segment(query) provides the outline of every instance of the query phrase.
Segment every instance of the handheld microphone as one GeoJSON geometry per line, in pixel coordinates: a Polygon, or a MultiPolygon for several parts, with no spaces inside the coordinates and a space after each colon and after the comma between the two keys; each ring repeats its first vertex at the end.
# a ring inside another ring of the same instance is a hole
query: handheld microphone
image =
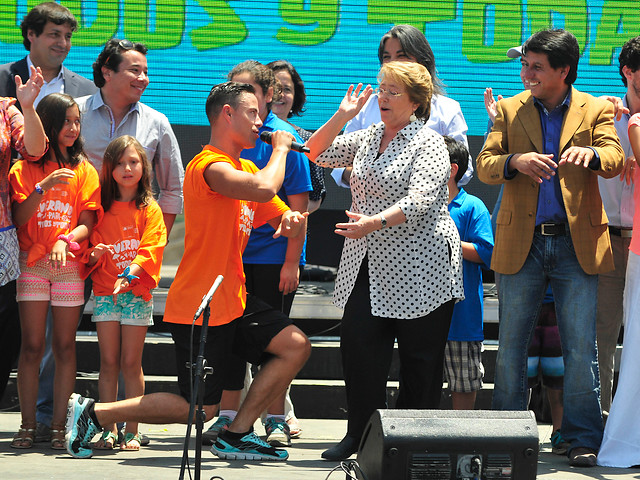
{"type": "MultiPolygon", "coordinates": [[[[303,153],[310,153],[310,149],[303,144],[296,142],[291,142],[291,150],[303,153]]],[[[265,143],[272,145],[272,132],[267,131],[263,131],[260,135],[260,139],[265,143]]]]}
{"type": "Polygon", "coordinates": [[[202,301],[195,314],[194,319],[199,318],[203,312],[210,302],[215,292],[223,280],[224,277],[222,275],[218,275],[207,294],[204,295],[202,301]]]}

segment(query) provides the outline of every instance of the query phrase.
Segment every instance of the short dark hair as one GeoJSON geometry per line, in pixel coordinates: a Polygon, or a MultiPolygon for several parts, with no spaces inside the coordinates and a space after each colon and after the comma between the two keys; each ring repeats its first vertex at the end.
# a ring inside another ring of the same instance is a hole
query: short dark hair
{"type": "Polygon", "coordinates": [[[93,71],[94,84],[100,89],[106,84],[102,71],[103,66],[115,72],[118,72],[119,66],[123,59],[123,53],[130,50],[134,50],[146,56],[148,49],[143,43],[135,43],[125,40],[114,38],[108,41],[103,49],[98,56],[92,67],[93,71]]]}
{"type": "Polygon", "coordinates": [[[522,55],[525,56],[529,51],[546,55],[550,65],[553,69],[557,69],[568,66],[570,70],[565,78],[565,84],[571,85],[576,81],[580,50],[579,45],[575,36],[571,33],[563,29],[550,29],[539,31],[532,35],[522,46],[522,55]]]}
{"type": "Polygon", "coordinates": [[[619,55],[619,71],[624,85],[627,86],[627,80],[623,72],[623,67],[627,67],[634,72],[640,68],[640,35],[627,41],[623,46],[619,55]]]}
{"type": "Polygon", "coordinates": [[[43,98],[39,103],[36,111],[41,120],[43,127],[45,133],[49,139],[49,149],[38,162],[44,169],[44,163],[54,154],[59,167],[74,167],[80,163],[82,159],[86,158],[84,153],[82,137],[80,134],[73,145],[67,149],[68,159],[65,159],[60,150],[58,143],[59,134],[63,127],[66,119],[67,110],[72,107],[79,108],[74,99],[69,94],[55,93],[51,93],[43,98]]]}
{"type": "Polygon", "coordinates": [[[285,60],[279,60],[268,63],[267,65],[274,73],[274,74],[280,71],[287,71],[291,77],[294,87],[294,98],[291,110],[288,114],[289,118],[295,115],[300,116],[304,109],[303,107],[306,101],[306,95],[304,83],[296,70],[291,63],[285,60]]]}
{"type": "MultiPolygon", "coordinates": [[[[273,97],[272,101],[276,101],[279,99],[281,92],[280,84],[276,80],[273,70],[260,62],[253,60],[247,60],[235,66],[229,73],[227,77],[228,81],[232,81],[233,77],[241,74],[245,72],[251,74],[256,84],[260,86],[263,95],[267,95],[269,88],[273,88],[273,97]]],[[[271,106],[271,102],[266,105],[270,112],[271,106]]]]}
{"type": "Polygon", "coordinates": [[[229,81],[213,86],[206,100],[205,109],[207,117],[211,125],[213,125],[224,105],[229,105],[234,108],[237,108],[241,95],[246,93],[255,94],[255,90],[253,86],[249,84],[229,81]]]}
{"type": "Polygon", "coordinates": [[[458,170],[454,179],[457,185],[467,170],[468,169],[469,153],[467,147],[461,142],[449,136],[443,136],[449,155],[450,163],[458,165],[458,170]]]}
{"type": "Polygon", "coordinates": [[[415,58],[417,62],[427,68],[431,77],[434,88],[434,93],[439,94],[444,94],[444,86],[437,74],[435,57],[428,41],[423,33],[415,27],[411,25],[396,25],[383,35],[380,41],[378,51],[379,64],[383,64],[383,55],[386,41],[391,38],[396,38],[399,42],[404,52],[409,56],[415,58]]]}
{"type": "Polygon", "coordinates": [[[67,24],[74,32],[78,25],[76,19],[67,7],[65,7],[55,2],[45,2],[33,7],[24,18],[21,23],[21,27],[23,39],[23,44],[28,51],[30,51],[31,43],[28,37],[28,31],[31,30],[38,36],[42,33],[47,22],[51,22],[57,25],[67,24]]]}

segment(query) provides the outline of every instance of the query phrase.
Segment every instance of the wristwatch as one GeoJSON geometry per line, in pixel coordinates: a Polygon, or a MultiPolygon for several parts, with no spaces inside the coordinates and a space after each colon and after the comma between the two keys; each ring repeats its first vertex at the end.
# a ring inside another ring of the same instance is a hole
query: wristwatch
{"type": "Polygon", "coordinates": [[[379,213],[379,214],[381,221],[381,230],[386,228],[387,226],[387,221],[383,214],[381,213],[379,213]]]}
{"type": "Polygon", "coordinates": [[[43,195],[47,192],[41,187],[40,183],[36,183],[35,186],[35,190],[38,194],[43,195]]]}

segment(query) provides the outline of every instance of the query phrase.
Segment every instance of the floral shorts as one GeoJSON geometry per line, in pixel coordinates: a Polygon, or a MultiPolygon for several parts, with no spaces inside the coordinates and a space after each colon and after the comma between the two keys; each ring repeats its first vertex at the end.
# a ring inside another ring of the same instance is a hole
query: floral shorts
{"type": "Polygon", "coordinates": [[[46,256],[36,261],[33,266],[26,266],[27,252],[20,252],[19,260],[21,273],[17,281],[17,301],[50,301],[51,306],[71,307],[84,305],[84,282],[80,275],[80,262],[75,259],[67,259],[65,267],[58,268],[50,264],[46,256]]]}
{"type": "Polygon", "coordinates": [[[153,325],[153,300],[147,301],[129,291],[117,295],[117,303],[114,304],[113,295],[101,296],[95,296],[95,304],[92,319],[93,322],[102,322],[111,321],[118,322],[122,325],[137,326],[149,326],[153,325]]]}

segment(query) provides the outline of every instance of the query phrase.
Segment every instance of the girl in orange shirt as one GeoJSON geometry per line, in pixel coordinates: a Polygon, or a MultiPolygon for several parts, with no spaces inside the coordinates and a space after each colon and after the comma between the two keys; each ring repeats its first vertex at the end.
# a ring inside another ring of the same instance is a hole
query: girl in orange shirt
{"type": "MultiPolygon", "coordinates": [[[[153,303],[150,290],[156,287],[159,279],[162,256],[167,237],[161,209],[153,198],[151,187],[151,167],[143,148],[134,137],[126,135],[114,139],[105,151],[100,179],[102,188],[102,205],[105,210],[104,220],[93,230],[90,241],[93,246],[85,257],[87,268],[86,274],[91,273],[95,298],[93,321],[96,325],[100,350],[99,396],[102,402],[116,401],[119,372],[123,373],[126,394],[128,398],[144,395],[144,379],[141,362],[147,327],[153,324],[153,303]]],[[[140,450],[140,439],[137,423],[127,422],[120,450],[140,450]]],[[[112,449],[117,439],[116,424],[104,426],[102,437],[94,447],[99,449],[112,449]]]]}
{"type": "Polygon", "coordinates": [[[19,260],[21,273],[17,281],[17,294],[22,334],[22,338],[18,369],[18,390],[23,424],[10,445],[15,448],[31,448],[35,433],[39,367],[45,344],[45,327],[48,307],[51,303],[53,319],[53,337],[52,344],[55,361],[54,405],[51,427],[51,448],[65,449],[65,423],[67,402],[75,384],[76,373],[75,334],[84,303],[84,283],[78,258],[88,246],[88,238],[94,224],[102,215],[98,174],[84,154],[80,134],[80,114],[76,102],[69,95],[54,93],[43,98],[36,109],[50,142],[49,149],[39,161],[20,160],[11,169],[9,178],[12,190],[12,214],[17,229],[20,252],[19,260]]]}

